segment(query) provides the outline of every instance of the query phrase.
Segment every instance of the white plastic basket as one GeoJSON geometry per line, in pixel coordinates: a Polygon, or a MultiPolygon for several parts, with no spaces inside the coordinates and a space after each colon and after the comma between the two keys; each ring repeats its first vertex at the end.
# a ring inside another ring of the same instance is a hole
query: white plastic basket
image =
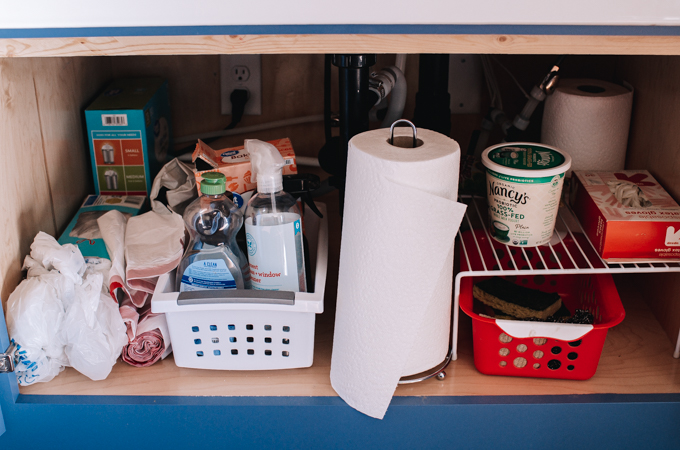
{"type": "Polygon", "coordinates": [[[233,290],[211,290],[174,293],[175,277],[174,273],[164,275],[159,279],[151,302],[152,312],[166,315],[176,366],[190,368],[230,370],[263,370],[308,367],[312,365],[314,345],[315,315],[323,312],[323,301],[327,270],[328,248],[328,234],[325,204],[316,204],[325,217],[321,219],[311,212],[305,214],[305,233],[309,247],[310,267],[314,277],[314,292],[298,293],[279,291],[233,290]]]}

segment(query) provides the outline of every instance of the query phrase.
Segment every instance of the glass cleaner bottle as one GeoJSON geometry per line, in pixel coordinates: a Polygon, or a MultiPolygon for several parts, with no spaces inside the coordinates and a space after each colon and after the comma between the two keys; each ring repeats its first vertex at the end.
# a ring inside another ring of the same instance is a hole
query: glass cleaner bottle
{"type": "Polygon", "coordinates": [[[301,215],[294,197],[283,191],[282,172],[284,161],[278,150],[271,144],[257,140],[245,140],[245,148],[250,156],[254,176],[256,176],[257,192],[248,202],[245,215],[245,222],[248,258],[250,266],[252,289],[306,292],[306,286],[301,215]]]}
{"type": "Polygon", "coordinates": [[[190,235],[190,241],[178,268],[176,287],[179,292],[210,289],[246,289],[250,287],[250,277],[246,257],[237,245],[235,237],[243,223],[243,217],[237,206],[231,201],[226,190],[226,179],[223,173],[210,172],[203,175],[201,186],[201,195],[184,210],[183,218],[190,235]]]}

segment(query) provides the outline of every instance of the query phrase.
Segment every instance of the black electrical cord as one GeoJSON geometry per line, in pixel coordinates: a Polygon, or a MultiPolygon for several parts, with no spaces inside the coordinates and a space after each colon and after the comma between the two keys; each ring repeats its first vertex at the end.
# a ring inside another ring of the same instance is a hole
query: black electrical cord
{"type": "MultiPolygon", "coordinates": [[[[229,130],[235,128],[241,120],[244,114],[246,104],[249,98],[249,92],[245,89],[234,89],[230,95],[230,99],[232,106],[232,118],[231,123],[224,128],[224,130],[229,130]]],[[[176,156],[191,152],[195,149],[195,144],[191,144],[175,153],[176,156]]],[[[218,137],[214,137],[212,138],[207,138],[202,141],[208,144],[220,138],[218,137]]]]}
{"type": "Polygon", "coordinates": [[[232,122],[223,130],[227,130],[235,128],[241,120],[243,116],[246,104],[248,100],[249,96],[249,92],[244,89],[234,89],[230,95],[230,99],[232,106],[232,122]]]}

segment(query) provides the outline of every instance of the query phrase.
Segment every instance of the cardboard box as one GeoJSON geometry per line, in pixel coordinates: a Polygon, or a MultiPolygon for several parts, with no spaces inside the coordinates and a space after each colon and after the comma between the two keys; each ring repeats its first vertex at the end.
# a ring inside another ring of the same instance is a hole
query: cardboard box
{"type": "Polygon", "coordinates": [[[161,78],[127,78],[117,80],[108,85],[104,91],[85,111],[85,116],[94,177],[95,193],[109,195],[150,195],[153,179],[165,162],[171,143],[170,112],[167,82],[161,78]]]}
{"type": "MultiPolygon", "coordinates": [[[[197,188],[200,192],[200,184],[203,179],[202,174],[209,172],[222,172],[226,177],[227,189],[235,194],[234,198],[238,207],[242,207],[249,197],[243,198],[242,194],[252,192],[256,187],[256,181],[252,175],[252,169],[249,155],[245,150],[243,146],[214,150],[210,146],[199,140],[191,159],[196,165],[195,173],[197,184],[197,188]]],[[[290,138],[267,141],[278,149],[284,160],[283,175],[297,174],[297,168],[295,155],[290,138]]]]}
{"type": "Polygon", "coordinates": [[[101,236],[96,220],[110,210],[118,210],[129,217],[137,215],[143,207],[145,202],[146,196],[108,196],[88,195],[80,208],[58,241],[62,245],[68,243],[77,245],[84,257],[98,257],[110,259],[105,244],[101,236]]]}
{"type": "Polygon", "coordinates": [[[573,209],[588,237],[602,258],[611,262],[623,262],[632,260],[659,261],[680,260],[680,207],[647,170],[625,170],[616,172],[601,172],[575,171],[576,191],[573,209]]]}

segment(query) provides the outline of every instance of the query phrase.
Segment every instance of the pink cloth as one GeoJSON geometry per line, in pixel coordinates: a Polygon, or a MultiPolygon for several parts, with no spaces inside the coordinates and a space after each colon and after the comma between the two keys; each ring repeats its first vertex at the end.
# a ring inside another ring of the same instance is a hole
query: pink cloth
{"type": "Polygon", "coordinates": [[[181,255],[181,249],[183,249],[183,244],[180,240],[178,247],[180,251],[177,257],[168,263],[151,268],[139,269],[128,268],[126,272],[127,281],[130,288],[150,294],[154,292],[157,281],[160,275],[162,275],[176,269],[180,262],[182,254],[181,255]]]}
{"type": "Polygon", "coordinates": [[[112,265],[109,276],[109,290],[110,294],[114,300],[118,301],[117,292],[120,288],[125,295],[129,297],[134,305],[138,307],[143,307],[150,293],[133,289],[126,283],[125,274],[125,236],[128,219],[126,215],[116,210],[111,210],[97,220],[100,232],[105,243],[112,265]]]}
{"type": "Polygon", "coordinates": [[[117,302],[117,297],[116,293],[117,289],[122,289],[125,295],[125,297],[130,299],[133,305],[140,308],[144,306],[149,295],[149,292],[138,290],[134,290],[127,285],[121,276],[117,275],[111,276],[109,286],[110,294],[117,302]]]}
{"type": "Polygon", "coordinates": [[[127,295],[120,304],[119,309],[121,316],[127,328],[128,341],[131,342],[133,341],[136,335],[137,331],[137,327],[139,320],[139,313],[129,297],[127,295]]]}
{"type": "MultiPolygon", "coordinates": [[[[125,280],[130,289],[147,293],[153,294],[158,277],[173,270],[179,265],[184,249],[185,227],[181,216],[175,213],[163,214],[151,211],[144,214],[129,218],[125,232],[125,280]]],[[[138,306],[144,305],[137,302],[133,297],[133,302],[138,306]]]]}

